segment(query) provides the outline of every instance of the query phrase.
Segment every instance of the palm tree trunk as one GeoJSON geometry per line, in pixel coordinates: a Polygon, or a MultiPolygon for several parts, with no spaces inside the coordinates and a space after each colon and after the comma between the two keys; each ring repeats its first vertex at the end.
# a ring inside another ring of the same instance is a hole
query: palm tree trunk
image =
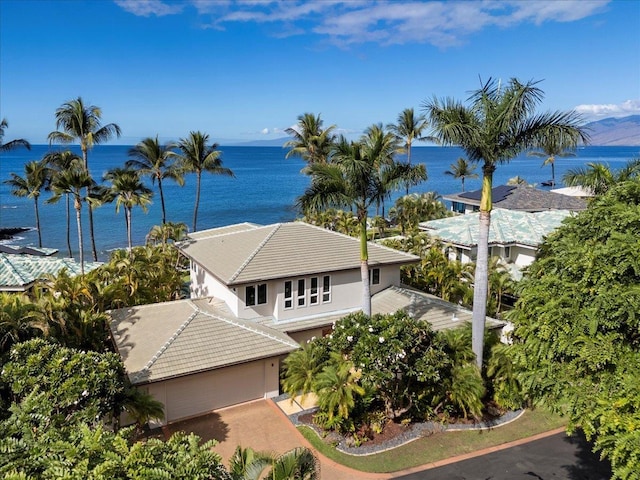
{"type": "Polygon", "coordinates": [[[88,203],[89,223],[90,223],[89,227],[90,239],[92,248],[93,260],[96,263],[98,259],[97,254],[97,250],[95,242],[94,226],[93,215],[93,210],[92,206],[88,203]]]}
{"type": "Polygon", "coordinates": [[[38,201],[38,197],[34,196],[35,218],[36,222],[36,226],[38,233],[38,242],[39,248],[42,248],[42,240],[40,223],[39,212],[38,201]]]}
{"type": "Polygon", "coordinates": [[[75,199],[76,218],[78,233],[79,258],[81,269],[81,274],[84,275],[84,255],[83,240],[83,236],[81,218],[81,204],[79,199],[75,199]]]}
{"type": "Polygon", "coordinates": [[[200,194],[201,180],[201,172],[197,173],[196,196],[194,209],[193,220],[193,227],[192,231],[194,232],[196,231],[197,223],[197,219],[199,203],[200,194]]]}
{"type": "Polygon", "coordinates": [[[367,236],[366,215],[364,215],[360,221],[360,233],[361,267],[361,274],[363,298],[363,313],[367,316],[371,317],[371,298],[369,278],[368,253],[367,236]]]}
{"type": "Polygon", "coordinates": [[[479,221],[479,234],[477,250],[476,267],[474,281],[474,290],[472,320],[472,349],[476,357],[476,364],[482,370],[483,358],[484,335],[488,288],[488,241],[492,204],[492,176],[495,166],[490,164],[485,164],[483,168],[483,179],[480,210],[479,221]]]}
{"type": "Polygon", "coordinates": [[[552,175],[552,186],[555,186],[555,167],[554,162],[551,163],[552,175]]]}
{"type": "Polygon", "coordinates": [[[162,217],[162,225],[166,224],[166,216],[165,201],[162,186],[162,181],[160,177],[158,177],[158,187],[161,201],[162,217]]]}
{"type": "Polygon", "coordinates": [[[72,258],[72,252],[70,236],[70,198],[69,193],[65,194],[66,200],[66,230],[67,228],[66,237],[67,241],[68,253],[69,258],[72,258]]]}
{"type": "Polygon", "coordinates": [[[125,214],[127,233],[129,251],[129,255],[132,256],[132,245],[131,224],[131,208],[125,208],[125,214]]]}
{"type": "MultiPolygon", "coordinates": [[[[407,142],[407,161],[408,165],[411,165],[411,141],[407,142]]],[[[406,186],[406,190],[405,194],[408,195],[409,193],[409,183],[407,182],[405,186],[406,186]]]]}

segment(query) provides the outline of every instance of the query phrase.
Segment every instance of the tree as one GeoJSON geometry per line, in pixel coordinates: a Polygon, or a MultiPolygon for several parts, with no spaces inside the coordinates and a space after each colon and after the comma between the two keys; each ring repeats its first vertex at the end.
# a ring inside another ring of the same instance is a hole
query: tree
{"type": "Polygon", "coordinates": [[[257,452],[250,448],[243,448],[238,446],[230,460],[230,471],[232,480],[256,480],[260,479],[271,480],[314,480],[319,478],[319,469],[318,462],[312,451],[304,447],[297,447],[278,456],[270,453],[257,452]]]}
{"type": "Polygon", "coordinates": [[[143,185],[140,179],[138,171],[129,169],[116,168],[109,171],[105,174],[104,179],[111,182],[110,193],[115,199],[116,205],[116,213],[119,213],[120,206],[124,208],[127,232],[128,248],[130,252],[133,246],[131,233],[132,227],[132,211],[134,206],[140,206],[145,213],[147,210],[147,206],[151,203],[152,191],[143,185]]]}
{"type": "Polygon", "coordinates": [[[5,118],[0,121],[0,152],[4,152],[12,150],[20,147],[24,147],[29,151],[31,147],[29,142],[23,139],[15,139],[5,143],[4,142],[5,129],[8,127],[8,122],[5,118]]]}
{"type": "Polygon", "coordinates": [[[331,352],[329,360],[320,372],[315,376],[313,386],[317,395],[319,410],[325,415],[327,425],[337,425],[349,419],[350,413],[356,402],[356,397],[364,395],[365,389],[360,383],[362,372],[356,369],[351,361],[345,359],[340,352],[331,352]]]}
{"type": "Polygon", "coordinates": [[[144,175],[149,175],[153,184],[157,181],[161,203],[162,213],[162,224],[166,224],[166,214],[164,194],[162,185],[163,179],[172,179],[182,187],[184,184],[184,178],[178,166],[173,162],[176,154],[172,151],[178,146],[174,143],[160,144],[156,135],[155,139],[150,137],[143,140],[129,151],[130,160],[126,162],[125,166],[134,168],[144,175]]]}
{"type": "Polygon", "coordinates": [[[26,197],[34,199],[36,227],[38,234],[38,246],[42,248],[42,240],[39,211],[39,205],[38,200],[43,189],[45,189],[49,180],[49,170],[45,161],[31,161],[24,165],[25,176],[22,177],[15,173],[11,173],[11,179],[3,182],[11,187],[11,193],[17,197],[26,197]]]}
{"type": "Polygon", "coordinates": [[[462,191],[465,192],[465,178],[478,178],[478,174],[475,171],[477,164],[467,162],[467,160],[462,157],[459,157],[456,162],[450,165],[450,170],[444,171],[445,175],[449,175],[456,179],[461,179],[462,187],[462,191]]]}
{"type": "Polygon", "coordinates": [[[555,162],[556,158],[570,157],[574,157],[575,153],[569,150],[575,149],[576,145],[575,143],[561,144],[556,141],[552,136],[542,142],[540,151],[532,151],[527,154],[530,156],[534,156],[544,158],[542,166],[551,165],[552,175],[551,185],[555,187],[555,162]]]}
{"type": "MultiPolygon", "coordinates": [[[[89,173],[88,152],[95,144],[100,144],[109,140],[113,137],[120,137],[121,133],[120,127],[116,124],[112,123],[105,125],[101,124],[102,111],[99,107],[92,105],[85,105],[81,97],[65,102],[55,113],[57,131],[52,132],[47,136],[50,143],[56,142],[64,144],[68,144],[78,141],[80,145],[85,170],[89,173]]],[[[90,234],[94,261],[97,261],[97,253],[95,242],[93,215],[92,209],[89,204],[89,214],[90,234]]]]}
{"type": "Polygon", "coordinates": [[[369,209],[388,194],[391,188],[396,187],[407,181],[426,178],[425,165],[413,166],[396,162],[393,158],[393,149],[390,145],[389,134],[385,134],[379,127],[374,126],[357,142],[349,142],[343,135],[335,147],[331,163],[315,163],[308,165],[306,170],[312,179],[311,184],[297,202],[304,214],[333,207],[353,207],[359,224],[361,273],[363,292],[363,310],[367,316],[371,314],[367,237],[367,221],[369,209]]]}
{"type": "Polygon", "coordinates": [[[283,362],[284,368],[284,375],[282,383],[283,392],[287,393],[292,399],[301,393],[303,397],[314,391],[314,383],[317,376],[322,370],[329,359],[327,346],[320,342],[311,342],[302,346],[302,348],[288,355],[283,362]]]}
{"type": "Polygon", "coordinates": [[[197,220],[201,186],[201,178],[203,172],[219,175],[234,177],[233,172],[228,168],[223,167],[222,161],[220,157],[221,153],[218,149],[219,145],[215,143],[208,145],[209,135],[198,131],[192,131],[187,138],[180,139],[178,146],[182,153],[178,156],[181,162],[181,168],[186,172],[196,173],[196,193],[193,220],[192,231],[196,231],[197,227],[197,220]]]}
{"type": "Polygon", "coordinates": [[[612,170],[609,165],[597,162],[591,162],[587,163],[586,167],[580,167],[567,171],[563,177],[564,183],[569,186],[581,186],[585,188],[593,195],[601,195],[617,184],[640,176],[640,159],[635,159],[627,162],[625,166],[618,170],[612,170]]]}
{"type": "MultiPolygon", "coordinates": [[[[425,140],[426,138],[422,136],[423,132],[428,128],[428,122],[424,115],[416,115],[413,108],[406,108],[398,116],[396,124],[390,124],[389,129],[395,134],[397,138],[404,141],[407,155],[407,163],[411,165],[411,150],[413,142],[416,141],[425,140]]],[[[406,194],[408,194],[409,184],[406,185],[406,194]]]]}
{"type": "Polygon", "coordinates": [[[538,82],[531,81],[523,83],[513,77],[504,87],[500,81],[490,79],[470,96],[471,105],[467,107],[453,99],[434,99],[425,103],[424,108],[428,113],[437,138],[443,145],[459,145],[472,162],[482,162],[482,189],[480,207],[480,222],[473,305],[473,349],[478,367],[482,367],[483,355],[483,340],[487,302],[488,278],[488,241],[492,204],[491,194],[493,174],[498,165],[508,162],[524,150],[536,147],[552,136],[560,144],[582,141],[586,143],[588,136],[580,126],[580,116],[573,112],[551,112],[539,114],[534,111],[543,98],[543,92],[536,86],[538,82]]]}
{"type": "Polygon", "coordinates": [[[48,331],[48,326],[43,314],[35,303],[30,300],[28,296],[15,293],[0,292],[0,356],[9,351],[13,345],[30,339],[39,336],[48,331]]]}
{"type": "Polygon", "coordinates": [[[513,343],[510,353],[519,371],[519,380],[529,399],[549,405],[553,410],[568,415],[570,429],[581,428],[589,439],[595,440],[595,449],[611,461],[615,479],[638,479],[640,470],[640,391],[637,386],[640,373],[640,272],[638,253],[640,245],[640,178],[614,186],[592,202],[587,210],[567,219],[541,246],[538,255],[521,282],[518,301],[508,319],[514,323],[513,343]]]}
{"type": "Polygon", "coordinates": [[[300,157],[309,164],[320,163],[328,163],[335,140],[334,129],[334,125],[324,129],[320,114],[305,113],[299,116],[297,125],[286,129],[286,133],[294,137],[293,139],[286,142],[283,146],[291,148],[286,155],[286,159],[295,156],[300,157]]]}
{"type": "Polygon", "coordinates": [[[81,165],[73,165],[69,169],[59,172],[52,181],[51,186],[54,196],[51,201],[55,202],[62,195],[70,194],[74,200],[74,207],[76,211],[76,219],[78,235],[79,259],[81,266],[81,271],[84,275],[84,253],[83,236],[81,216],[82,204],[87,198],[83,192],[88,189],[95,183],[85,168],[81,165]]]}
{"type": "Polygon", "coordinates": [[[400,226],[403,235],[407,232],[415,233],[419,228],[419,223],[425,221],[442,218],[446,217],[449,213],[446,207],[442,202],[440,196],[434,192],[429,192],[421,194],[415,193],[398,198],[390,211],[390,217],[393,222],[400,226]]]}
{"type": "MultiPolygon", "coordinates": [[[[80,166],[82,161],[81,157],[69,150],[65,151],[57,151],[46,154],[43,158],[49,168],[50,179],[48,187],[51,188],[51,183],[55,181],[56,177],[60,175],[65,171],[75,166],[80,166]]],[[[69,258],[73,257],[70,236],[70,217],[70,194],[66,192],[65,197],[66,219],[66,238],[69,258]]]]}

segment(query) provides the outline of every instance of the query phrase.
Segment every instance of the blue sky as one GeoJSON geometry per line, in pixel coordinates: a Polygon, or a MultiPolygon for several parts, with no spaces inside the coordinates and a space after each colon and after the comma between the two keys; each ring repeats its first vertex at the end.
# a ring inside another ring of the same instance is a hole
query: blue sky
{"type": "Polygon", "coordinates": [[[4,139],[24,138],[34,143],[45,143],[47,134],[55,128],[54,112],[62,103],[80,96],[88,103],[101,107],[104,123],[118,123],[124,135],[115,143],[132,144],[150,135],[175,140],[193,130],[205,131],[218,143],[280,138],[303,112],[320,113],[326,125],[334,124],[350,136],[357,136],[371,123],[392,123],[405,107],[420,109],[425,99],[448,96],[463,100],[488,77],[544,80],[540,84],[546,95],[540,110],[579,110],[587,120],[640,113],[640,0],[464,1],[385,2],[328,0],[312,2],[293,1],[127,0],[0,0],[0,116],[10,122],[4,139]]]}

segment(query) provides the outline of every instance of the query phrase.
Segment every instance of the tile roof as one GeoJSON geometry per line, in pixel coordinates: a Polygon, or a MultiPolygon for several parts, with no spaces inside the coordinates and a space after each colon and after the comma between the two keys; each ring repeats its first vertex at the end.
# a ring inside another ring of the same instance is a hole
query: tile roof
{"type": "MultiPolygon", "coordinates": [[[[182,252],[228,286],[280,278],[298,276],[360,268],[360,245],[358,239],[301,222],[290,222],[259,227],[250,224],[238,229],[233,226],[205,231],[190,235],[190,239],[177,245],[182,252]]],[[[412,263],[419,261],[419,257],[369,242],[369,266],[412,263]]]]}
{"type": "Polygon", "coordinates": [[[121,309],[110,312],[112,320],[110,326],[112,337],[123,360],[132,384],[143,384],[289,353],[298,348],[298,344],[282,332],[266,327],[255,322],[240,320],[234,317],[222,301],[201,300],[185,300],[121,309]]]}
{"type": "MultiPolygon", "coordinates": [[[[407,287],[398,287],[392,286],[372,296],[372,313],[391,314],[401,309],[414,318],[430,323],[434,330],[442,330],[455,328],[466,322],[471,322],[472,312],[459,306],[441,299],[435,296],[407,287]]],[[[486,316],[486,324],[488,328],[500,328],[506,323],[486,316]]]]}
{"type": "Polygon", "coordinates": [[[27,254],[37,256],[50,256],[58,252],[58,249],[50,248],[27,246],[23,246],[4,244],[0,244],[0,253],[17,254],[27,254]]]}
{"type": "MultiPolygon", "coordinates": [[[[563,210],[580,211],[587,209],[587,203],[581,198],[561,194],[539,189],[526,185],[519,185],[515,186],[507,185],[501,185],[492,189],[492,202],[494,207],[499,208],[532,212],[548,210],[563,210]]],[[[474,191],[442,196],[446,200],[463,203],[470,205],[479,206],[480,202],[481,190],[474,191]]]]}
{"type": "MultiPolygon", "coordinates": [[[[42,279],[48,275],[56,275],[65,267],[70,275],[79,275],[81,272],[80,264],[74,260],[69,258],[62,258],[43,256],[38,256],[23,254],[10,254],[0,253],[0,291],[26,291],[37,280],[42,279]]],[[[84,262],[85,272],[95,269],[103,263],[97,262],[84,262]]]]}
{"type": "MultiPolygon", "coordinates": [[[[524,212],[497,208],[492,211],[489,235],[489,244],[510,245],[518,244],[536,247],[542,242],[543,238],[559,227],[564,219],[572,214],[567,210],[554,210],[538,212],[524,212]]],[[[477,245],[479,230],[479,212],[467,214],[435,220],[420,223],[420,228],[448,243],[472,247],[477,245]]]]}

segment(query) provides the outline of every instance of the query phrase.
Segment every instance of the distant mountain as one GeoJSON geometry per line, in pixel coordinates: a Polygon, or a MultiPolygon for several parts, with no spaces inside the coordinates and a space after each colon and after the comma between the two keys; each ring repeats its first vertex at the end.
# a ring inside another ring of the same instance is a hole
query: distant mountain
{"type": "Polygon", "coordinates": [[[589,144],[595,146],[640,146],[640,114],[619,118],[609,118],[589,123],[585,126],[589,129],[590,140],[589,144]]]}

